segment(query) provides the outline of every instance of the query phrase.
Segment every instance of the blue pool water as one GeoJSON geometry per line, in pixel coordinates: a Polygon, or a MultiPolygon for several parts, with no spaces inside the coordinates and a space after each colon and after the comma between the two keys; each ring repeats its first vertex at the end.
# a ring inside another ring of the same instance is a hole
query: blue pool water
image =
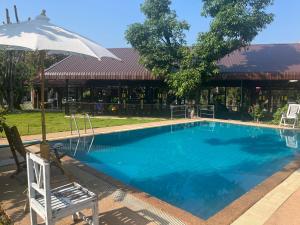
{"type": "Polygon", "coordinates": [[[299,151],[298,144],[300,137],[297,133],[290,131],[279,132],[279,130],[219,123],[199,122],[195,123],[108,134],[85,138],[64,141],[64,149],[70,155],[84,163],[123,182],[141,190],[204,219],[208,218],[282,168],[288,163],[293,160],[299,151]]]}

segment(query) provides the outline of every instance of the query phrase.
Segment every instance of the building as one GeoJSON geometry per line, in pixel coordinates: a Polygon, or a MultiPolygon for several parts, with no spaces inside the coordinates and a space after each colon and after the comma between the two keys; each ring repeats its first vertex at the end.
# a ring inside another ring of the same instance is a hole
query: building
{"type": "MultiPolygon", "coordinates": [[[[300,44],[266,44],[264,45],[253,45],[245,49],[236,51],[225,57],[218,63],[221,71],[220,75],[215,77],[211,82],[209,86],[214,87],[233,87],[237,88],[240,96],[239,101],[240,106],[247,106],[259,103],[266,109],[272,112],[278,107],[290,102],[300,101],[300,44]]],[[[223,94],[226,100],[226,88],[223,94]]],[[[227,100],[226,104],[230,105],[227,100]]]]}
{"type": "MultiPolygon", "coordinates": [[[[74,102],[70,104],[77,107],[92,107],[94,111],[97,108],[102,109],[106,104],[110,111],[119,111],[132,107],[132,111],[142,110],[150,112],[160,109],[167,109],[170,103],[182,103],[173,96],[168,94],[168,89],[164,81],[152,75],[149,71],[139,64],[139,54],[131,48],[115,48],[110,50],[123,61],[105,58],[100,61],[89,57],[75,56],[70,56],[48,68],[45,73],[47,84],[49,106],[62,108],[65,102],[74,102]]],[[[245,107],[257,103],[262,104],[267,110],[272,111],[277,107],[290,101],[296,101],[300,100],[300,53],[300,44],[268,44],[264,45],[255,45],[233,52],[219,61],[220,74],[206,84],[201,93],[201,104],[220,104],[231,110],[240,110],[245,107]]],[[[35,82],[35,105],[37,107],[39,87],[38,82],[35,82]]]]}

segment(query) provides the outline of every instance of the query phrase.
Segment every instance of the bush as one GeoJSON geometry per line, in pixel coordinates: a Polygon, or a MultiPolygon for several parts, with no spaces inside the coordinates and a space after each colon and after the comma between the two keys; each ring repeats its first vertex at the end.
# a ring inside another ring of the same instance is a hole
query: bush
{"type": "Polygon", "coordinates": [[[258,122],[264,117],[264,113],[262,107],[258,104],[256,104],[250,107],[250,112],[249,112],[253,119],[257,121],[258,122]]]}
{"type": "Polygon", "coordinates": [[[279,124],[280,121],[283,113],[286,113],[288,109],[288,104],[285,105],[285,106],[278,108],[274,114],[273,113],[273,118],[272,123],[277,124],[279,124]]]}

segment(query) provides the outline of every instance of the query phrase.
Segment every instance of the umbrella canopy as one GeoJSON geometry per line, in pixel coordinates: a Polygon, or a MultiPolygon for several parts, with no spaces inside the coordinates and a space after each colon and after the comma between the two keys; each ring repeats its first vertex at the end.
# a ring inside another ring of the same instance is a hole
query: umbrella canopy
{"type": "MultiPolygon", "coordinates": [[[[86,38],[77,34],[50,23],[44,9],[42,13],[33,20],[12,24],[7,24],[0,26],[0,49],[11,50],[21,50],[40,51],[41,61],[45,60],[44,59],[45,52],[50,53],[74,54],[87,55],[100,59],[103,57],[108,57],[121,60],[105,48],[86,38]]],[[[41,100],[42,122],[42,137],[43,141],[42,143],[44,147],[41,146],[41,152],[43,147],[48,152],[46,159],[49,157],[49,147],[46,143],[46,128],[45,121],[44,98],[44,73],[43,62],[42,61],[41,77],[41,100]]]]}
{"type": "Polygon", "coordinates": [[[48,51],[51,53],[74,54],[79,54],[91,56],[100,59],[103,57],[110,57],[119,60],[119,58],[103,47],[84,37],[55,25],[49,22],[50,20],[43,11],[42,15],[37,16],[34,20],[12,24],[7,24],[0,26],[0,48],[10,50],[25,50],[38,51],[43,50],[48,51]]]}

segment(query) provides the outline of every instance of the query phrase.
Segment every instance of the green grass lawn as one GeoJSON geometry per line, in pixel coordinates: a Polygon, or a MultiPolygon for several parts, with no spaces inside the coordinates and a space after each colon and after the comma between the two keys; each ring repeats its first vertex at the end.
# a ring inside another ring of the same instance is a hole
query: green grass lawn
{"type": "MultiPolygon", "coordinates": [[[[41,132],[41,116],[40,112],[25,112],[23,113],[18,113],[10,114],[6,115],[6,121],[8,125],[16,125],[19,130],[21,135],[40,134],[41,132]]],[[[101,118],[91,118],[92,123],[94,128],[107,127],[123,125],[144,123],[157,121],[164,120],[159,118],[145,118],[133,117],[123,118],[103,117],[101,118]]],[[[57,132],[62,131],[70,131],[70,119],[66,117],[64,113],[48,112],[46,115],[46,125],[47,133],[57,132]]],[[[80,129],[84,129],[84,120],[78,117],[77,121],[80,129]]],[[[4,137],[4,133],[1,133],[2,137],[4,137]]]]}

